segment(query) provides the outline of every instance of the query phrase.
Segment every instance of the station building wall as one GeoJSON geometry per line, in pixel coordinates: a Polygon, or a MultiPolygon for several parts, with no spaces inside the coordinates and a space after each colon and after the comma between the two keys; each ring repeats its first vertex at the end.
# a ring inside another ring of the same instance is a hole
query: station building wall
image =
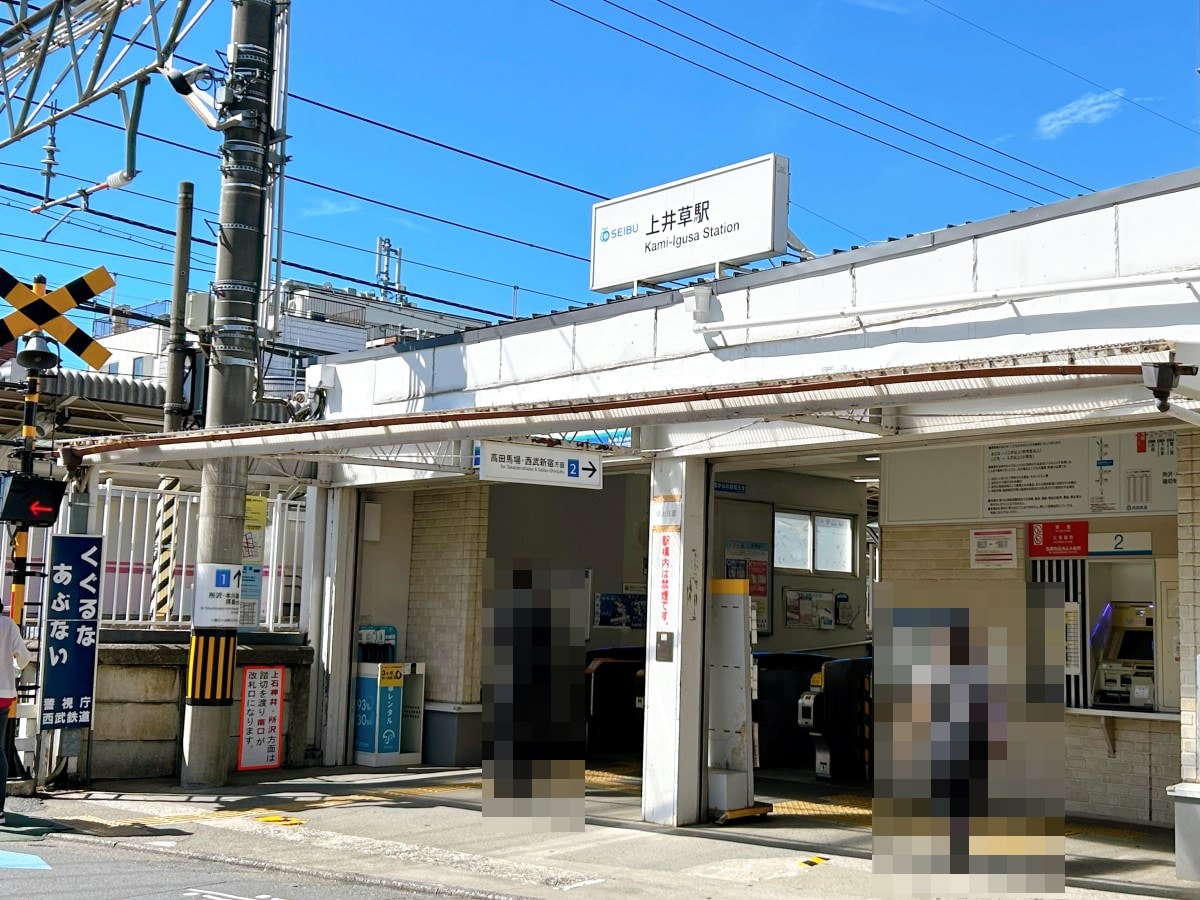
{"type": "MultiPolygon", "coordinates": [[[[487,556],[498,561],[526,560],[564,570],[592,569],[592,593],[624,593],[627,586],[644,593],[646,586],[650,493],[649,475],[638,473],[622,475],[606,474],[603,491],[520,484],[493,484],[490,489],[487,556]]],[[[587,647],[645,646],[645,629],[592,626],[587,647]]],[[[590,620],[592,609],[578,611],[590,620]]]]}
{"type": "MultiPolygon", "coordinates": [[[[1179,780],[1180,768],[1179,722],[1170,719],[1113,718],[1115,753],[1110,755],[1100,716],[1066,711],[1066,812],[1070,815],[1169,825],[1174,822],[1174,806],[1165,789],[1179,780]]],[[[1024,582],[1026,578],[1025,526],[1023,522],[989,523],[884,527],[883,532],[882,565],[884,582],[1024,582]],[[1019,566],[1005,569],[971,569],[970,564],[970,530],[980,528],[1016,528],[1019,566]]],[[[1105,528],[1135,530],[1147,528],[1145,519],[1105,520],[1105,528]]],[[[1161,518],[1154,520],[1157,533],[1167,524],[1161,518]]]]}
{"type": "MultiPolygon", "coordinates": [[[[754,646],[755,651],[801,650],[868,640],[870,636],[867,626],[867,565],[865,531],[867,508],[865,485],[848,479],[816,477],[798,473],[764,470],[721,472],[716,479],[720,485],[735,485],[739,493],[717,490],[712,551],[709,570],[711,578],[725,578],[724,547],[728,541],[750,541],[769,545],[771,556],[768,568],[768,597],[770,605],[770,634],[760,633],[754,646]],[[774,512],[778,510],[847,515],[854,517],[856,573],[845,575],[775,569],[774,550],[774,512]],[[785,590],[848,594],[852,615],[851,625],[836,625],[832,632],[787,625],[783,595],[785,590]]],[[[858,656],[866,651],[859,649],[836,650],[834,655],[858,656]]]]}

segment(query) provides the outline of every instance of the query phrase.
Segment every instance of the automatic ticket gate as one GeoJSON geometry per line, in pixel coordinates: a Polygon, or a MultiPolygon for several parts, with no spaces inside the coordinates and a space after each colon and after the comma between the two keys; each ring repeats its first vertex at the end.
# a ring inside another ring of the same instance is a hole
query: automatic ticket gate
{"type": "Polygon", "coordinates": [[[814,772],[817,778],[835,781],[862,781],[871,778],[871,695],[872,657],[830,660],[811,676],[810,689],[802,694],[798,704],[798,721],[801,729],[810,735],[814,749],[814,772]]]}

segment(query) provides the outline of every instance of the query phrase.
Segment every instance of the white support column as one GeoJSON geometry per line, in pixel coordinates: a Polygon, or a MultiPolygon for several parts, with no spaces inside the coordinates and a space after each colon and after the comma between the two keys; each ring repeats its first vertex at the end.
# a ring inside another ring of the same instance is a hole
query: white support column
{"type": "Polygon", "coordinates": [[[658,459],[652,463],[647,628],[647,648],[642,795],[643,820],[672,827],[699,822],[702,814],[703,739],[704,559],[706,540],[706,467],[703,460],[658,459]]]}
{"type": "Polygon", "coordinates": [[[751,655],[750,633],[753,616],[748,581],[735,579],[713,579],[709,585],[706,637],[708,709],[707,737],[708,795],[707,806],[710,813],[724,813],[751,808],[754,804],[751,684],[751,655]]]}
{"type": "Polygon", "coordinates": [[[345,765],[350,759],[350,722],[352,698],[350,694],[355,666],[354,603],[358,513],[358,489],[338,488],[329,490],[324,577],[324,601],[321,640],[317,649],[325,676],[322,760],[324,765],[345,765]]]}
{"type": "Polygon", "coordinates": [[[313,484],[306,489],[306,514],[304,551],[304,566],[302,572],[302,600],[300,626],[306,634],[306,640],[314,649],[314,660],[311,671],[308,722],[307,746],[323,747],[325,734],[324,719],[325,706],[324,699],[327,682],[325,665],[321,656],[325,615],[325,593],[324,589],[329,489],[326,484],[313,484]]]}

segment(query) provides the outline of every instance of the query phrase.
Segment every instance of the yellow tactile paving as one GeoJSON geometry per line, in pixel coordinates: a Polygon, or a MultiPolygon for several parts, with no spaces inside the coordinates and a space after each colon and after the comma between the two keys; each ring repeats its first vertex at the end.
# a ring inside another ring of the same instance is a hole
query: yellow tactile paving
{"type": "Polygon", "coordinates": [[[1065,837],[1081,836],[1094,837],[1105,837],[1114,839],[1136,841],[1144,835],[1136,830],[1113,826],[1079,823],[1068,823],[1065,828],[1065,837]]]}
{"type": "Polygon", "coordinates": [[[852,795],[838,795],[826,797],[816,801],[804,800],[790,800],[773,802],[775,815],[812,817],[852,827],[870,828],[872,823],[872,803],[871,798],[852,795]]]}
{"type": "MultiPolygon", "coordinates": [[[[363,802],[428,796],[460,791],[477,791],[483,787],[479,781],[430,784],[363,791],[355,794],[280,801],[248,808],[201,810],[162,815],[120,814],[106,816],[76,815],[57,820],[64,824],[105,836],[133,836],[130,832],[137,829],[184,824],[222,818],[277,817],[283,813],[334,807],[363,802]]],[[[872,798],[853,794],[826,796],[818,799],[773,801],[773,815],[815,818],[850,827],[870,829],[872,824],[872,798]]],[[[633,794],[641,793],[640,779],[625,772],[636,772],[637,768],[632,766],[625,770],[618,768],[587,770],[585,776],[587,787],[633,794]]],[[[1139,831],[1118,826],[1087,823],[1067,823],[1065,837],[1097,837],[1136,842],[1142,836],[1139,831]]]]}
{"type": "Polygon", "coordinates": [[[433,785],[423,785],[410,788],[398,788],[347,795],[308,799],[284,800],[261,806],[220,810],[199,810],[191,812],[159,815],[146,815],[136,814],[105,816],[78,815],[63,821],[92,823],[105,828],[119,828],[136,826],[172,825],[221,818],[260,817],[281,813],[341,806],[359,802],[367,802],[413,796],[418,796],[481,788],[481,782],[457,782],[433,785]]]}

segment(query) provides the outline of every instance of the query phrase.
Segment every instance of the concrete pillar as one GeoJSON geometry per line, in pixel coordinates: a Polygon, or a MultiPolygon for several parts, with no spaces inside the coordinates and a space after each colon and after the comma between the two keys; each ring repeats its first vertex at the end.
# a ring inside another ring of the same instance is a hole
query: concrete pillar
{"type": "Polygon", "coordinates": [[[339,488],[328,491],[323,602],[320,639],[316,651],[324,688],[316,704],[324,706],[324,732],[321,743],[322,764],[327,766],[344,765],[352,760],[350,745],[353,679],[355,662],[356,640],[354,613],[355,567],[357,557],[358,491],[352,488],[339,488]]]}
{"type": "Polygon", "coordinates": [[[700,822],[703,806],[703,716],[704,594],[707,480],[705,461],[662,459],[652,463],[647,621],[647,648],[642,796],[643,819],[658,824],[678,826],[700,822]]]}

